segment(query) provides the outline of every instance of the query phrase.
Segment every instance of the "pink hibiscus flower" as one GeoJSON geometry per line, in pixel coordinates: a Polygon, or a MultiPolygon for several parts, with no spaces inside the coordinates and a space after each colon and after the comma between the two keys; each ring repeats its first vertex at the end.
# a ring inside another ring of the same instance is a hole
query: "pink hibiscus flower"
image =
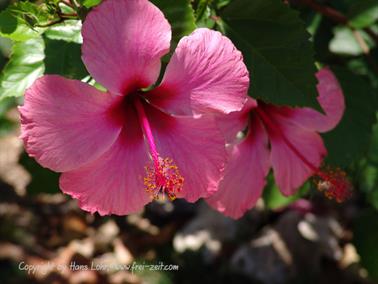
{"type": "Polygon", "coordinates": [[[63,192],[79,200],[79,207],[92,213],[97,211],[102,215],[111,213],[121,215],[137,211],[153,199],[165,194],[172,199],[181,197],[193,202],[202,197],[208,197],[217,190],[226,158],[225,142],[213,119],[206,113],[228,113],[241,110],[245,103],[249,81],[248,72],[243,62],[241,54],[228,39],[217,32],[200,28],[180,41],[168,65],[161,84],[152,91],[142,91],[155,83],[159,75],[162,56],[168,53],[171,36],[171,28],[161,11],[147,0],[108,0],[89,13],[83,25],[82,59],[91,75],[109,91],[102,92],[87,84],[53,75],[42,76],[26,91],[24,106],[20,107],[22,136],[27,153],[36,159],[41,165],[54,171],[61,172],[60,187],[63,192]]]}
{"type": "Polygon", "coordinates": [[[282,193],[287,196],[294,194],[299,187],[311,176],[316,175],[321,179],[321,186],[328,196],[340,201],[348,195],[349,184],[341,171],[329,172],[318,170],[327,151],[318,132],[326,132],[335,127],[341,119],[345,108],[342,90],[336,78],[329,69],[325,68],[317,73],[319,83],[317,87],[319,93],[318,101],[326,114],[320,113],[310,108],[300,108],[280,107],[250,99],[242,111],[230,114],[219,122],[229,141],[235,137],[237,132],[244,130],[248,125],[248,131],[244,138],[231,144],[229,150],[230,159],[225,171],[225,175],[219,186],[219,190],[207,200],[211,206],[228,216],[235,218],[241,217],[245,211],[253,207],[260,196],[266,183],[266,176],[272,166],[275,180],[282,193]]]}

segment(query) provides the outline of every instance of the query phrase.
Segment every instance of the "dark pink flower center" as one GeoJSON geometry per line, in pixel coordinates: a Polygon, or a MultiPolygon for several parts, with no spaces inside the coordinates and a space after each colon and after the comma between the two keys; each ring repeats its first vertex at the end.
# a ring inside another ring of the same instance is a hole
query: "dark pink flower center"
{"type": "Polygon", "coordinates": [[[155,141],[152,132],[151,127],[140,97],[134,97],[132,100],[138,115],[139,121],[148,145],[152,160],[152,163],[145,166],[146,174],[143,181],[145,186],[145,190],[151,195],[153,199],[164,199],[166,194],[170,200],[174,200],[176,196],[182,189],[184,183],[184,179],[180,173],[179,169],[172,159],[168,157],[164,158],[160,157],[156,147],[155,141]]]}

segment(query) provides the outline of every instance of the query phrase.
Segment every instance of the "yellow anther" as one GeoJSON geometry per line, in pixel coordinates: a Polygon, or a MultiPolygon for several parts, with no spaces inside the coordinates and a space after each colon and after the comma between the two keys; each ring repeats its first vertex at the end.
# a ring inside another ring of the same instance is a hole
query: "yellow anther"
{"type": "Polygon", "coordinates": [[[153,199],[158,200],[164,200],[166,195],[172,202],[177,197],[177,193],[181,192],[184,183],[184,179],[180,173],[178,167],[174,163],[171,158],[163,158],[165,159],[159,157],[158,165],[153,162],[145,167],[146,173],[147,174],[144,180],[144,184],[146,192],[150,194],[153,199]]]}

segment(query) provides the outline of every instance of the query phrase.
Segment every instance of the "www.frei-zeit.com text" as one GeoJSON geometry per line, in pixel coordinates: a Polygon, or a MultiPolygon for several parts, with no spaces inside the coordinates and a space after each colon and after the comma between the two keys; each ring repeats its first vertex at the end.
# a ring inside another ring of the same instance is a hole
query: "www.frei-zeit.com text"
{"type": "Polygon", "coordinates": [[[66,270],[77,271],[83,270],[85,271],[89,270],[100,271],[119,271],[121,270],[133,272],[153,271],[179,271],[179,265],[171,264],[165,264],[162,262],[155,264],[151,264],[134,262],[130,264],[101,264],[92,262],[88,265],[78,264],[74,261],[68,264],[58,264],[50,262],[46,262],[41,264],[28,264],[22,260],[17,267],[22,271],[25,271],[29,274],[34,274],[39,273],[44,274],[48,273],[53,270],[62,271],[66,270]]]}

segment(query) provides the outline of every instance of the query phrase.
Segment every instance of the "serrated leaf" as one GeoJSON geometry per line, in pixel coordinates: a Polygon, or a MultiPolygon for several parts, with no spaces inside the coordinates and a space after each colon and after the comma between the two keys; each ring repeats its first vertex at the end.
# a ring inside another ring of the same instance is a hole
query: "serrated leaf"
{"type": "Polygon", "coordinates": [[[171,51],[175,47],[180,39],[184,36],[189,34],[196,28],[194,14],[189,0],[152,0],[151,2],[160,8],[168,20],[172,27],[172,44],[171,51]]]}
{"type": "Polygon", "coordinates": [[[76,43],[58,40],[45,39],[45,43],[46,47],[45,52],[45,74],[58,74],[68,78],[77,79],[81,79],[88,75],[85,67],[81,59],[81,46],[76,43]]]}
{"type": "Polygon", "coordinates": [[[44,69],[44,65],[43,61],[44,57],[44,43],[42,38],[34,38],[24,42],[16,42],[12,48],[11,58],[4,68],[0,80],[0,99],[12,96],[22,96],[26,88],[30,86],[37,78],[43,74],[44,69]]]}
{"type": "Polygon", "coordinates": [[[259,98],[275,104],[297,106],[308,106],[320,109],[316,99],[317,95],[315,74],[316,70],[313,57],[314,53],[305,25],[300,19],[298,13],[291,9],[280,0],[235,0],[220,14],[224,22],[224,28],[226,33],[243,53],[245,62],[250,72],[251,82],[250,95],[255,98],[259,98]]]}
{"type": "Polygon", "coordinates": [[[50,39],[55,40],[62,40],[64,41],[77,43],[81,44],[83,39],[82,40],[81,32],[82,24],[80,20],[67,20],[63,22],[64,23],[54,25],[47,30],[44,34],[50,39]]]}
{"type": "Polygon", "coordinates": [[[349,24],[353,27],[359,29],[370,26],[371,25],[375,23],[378,19],[378,0],[364,0],[362,1],[354,1],[351,6],[348,15],[349,20],[349,24]]]}
{"type": "Polygon", "coordinates": [[[343,118],[337,127],[333,130],[323,135],[328,152],[329,153],[326,160],[328,163],[340,166],[346,166],[360,158],[367,153],[369,145],[373,125],[376,119],[375,115],[376,109],[377,91],[371,87],[368,80],[362,76],[356,75],[345,69],[339,68],[332,68],[340,83],[344,93],[346,108],[343,118]]]}
{"type": "Polygon", "coordinates": [[[34,30],[27,26],[25,22],[19,18],[14,15],[7,9],[0,13],[0,36],[4,37],[9,38],[15,41],[24,41],[33,38],[39,37],[42,31],[41,29],[36,29],[34,30]]]}

